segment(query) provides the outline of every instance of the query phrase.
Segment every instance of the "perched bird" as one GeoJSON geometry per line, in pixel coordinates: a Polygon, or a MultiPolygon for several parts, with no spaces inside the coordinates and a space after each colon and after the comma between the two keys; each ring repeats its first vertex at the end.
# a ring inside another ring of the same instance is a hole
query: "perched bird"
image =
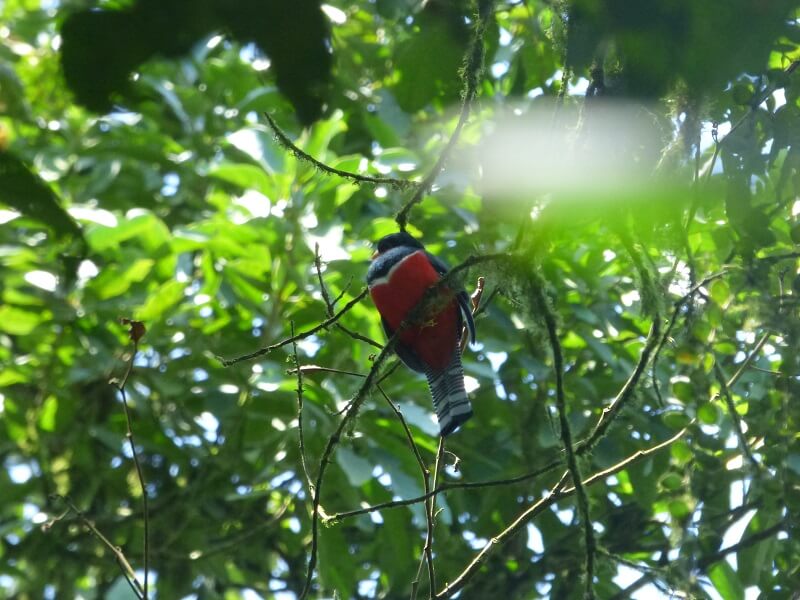
{"type": "MultiPolygon", "coordinates": [[[[464,321],[468,327],[470,340],[475,341],[475,328],[472,316],[469,295],[462,289],[454,293],[443,286],[441,291],[445,298],[442,303],[434,304],[435,315],[421,315],[420,322],[400,332],[396,352],[403,363],[411,369],[426,375],[433,400],[441,435],[446,437],[472,416],[472,409],[464,387],[464,377],[461,359],[461,339],[464,321]]],[[[377,244],[377,248],[367,274],[367,282],[371,296],[380,314],[386,335],[391,337],[403,321],[422,299],[428,289],[448,271],[448,267],[439,259],[426,251],[420,242],[404,231],[383,237],[377,244]]]]}

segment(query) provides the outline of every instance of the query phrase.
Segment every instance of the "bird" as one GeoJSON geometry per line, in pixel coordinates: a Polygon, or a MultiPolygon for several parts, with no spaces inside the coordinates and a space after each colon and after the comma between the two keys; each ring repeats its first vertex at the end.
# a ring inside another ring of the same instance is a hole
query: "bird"
{"type": "MultiPolygon", "coordinates": [[[[466,324],[470,340],[475,343],[475,329],[469,295],[462,289],[451,290],[442,285],[442,293],[447,295],[442,302],[433,305],[434,315],[422,315],[420,320],[400,332],[395,351],[402,362],[413,371],[425,374],[432,397],[441,436],[449,436],[474,414],[465,388],[461,354],[461,338],[466,324]]],[[[370,295],[380,315],[385,334],[390,338],[425,295],[426,291],[444,276],[449,270],[445,263],[427,251],[422,243],[405,231],[384,236],[378,241],[366,278],[370,295]]]]}

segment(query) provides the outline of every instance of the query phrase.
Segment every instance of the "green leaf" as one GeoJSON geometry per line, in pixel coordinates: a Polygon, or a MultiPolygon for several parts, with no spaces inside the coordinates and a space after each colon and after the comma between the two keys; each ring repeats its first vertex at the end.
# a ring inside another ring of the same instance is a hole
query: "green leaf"
{"type": "Polygon", "coordinates": [[[319,569],[320,577],[324,585],[329,589],[335,590],[340,597],[344,598],[351,597],[356,586],[354,574],[355,565],[347,551],[343,551],[347,546],[347,541],[343,532],[344,527],[340,525],[335,525],[321,530],[319,536],[319,569]]]}
{"type": "Polygon", "coordinates": [[[720,417],[720,409],[712,402],[705,402],[698,410],[698,417],[701,422],[708,425],[716,425],[720,417]]]}
{"type": "MultiPolygon", "coordinates": [[[[773,535],[761,541],[741,550],[737,554],[738,574],[744,586],[757,585],[764,579],[769,576],[771,566],[779,545],[777,540],[773,535]]],[[[770,511],[762,509],[753,517],[746,529],[743,538],[755,534],[763,528],[759,524],[768,520],[775,521],[781,518],[778,510],[774,515],[765,517],[770,511]]]]}
{"type": "Polygon", "coordinates": [[[393,89],[399,105],[407,112],[413,112],[421,109],[437,96],[446,95],[453,99],[458,89],[458,79],[454,77],[462,63],[467,46],[468,32],[463,17],[454,5],[429,3],[418,16],[416,22],[418,28],[405,43],[398,46],[395,58],[395,67],[399,75],[399,80],[393,89]]]}
{"type": "Polygon", "coordinates": [[[31,117],[30,108],[27,103],[25,97],[25,91],[23,85],[14,69],[8,64],[0,60],[0,111],[20,121],[30,121],[31,117]]]}
{"type": "Polygon", "coordinates": [[[145,238],[152,236],[156,239],[164,240],[164,236],[161,230],[164,226],[159,220],[152,215],[147,214],[128,219],[121,220],[114,228],[103,225],[93,225],[89,227],[86,237],[91,248],[96,251],[101,251],[117,247],[123,242],[135,238],[145,238]]]}
{"type": "Polygon", "coordinates": [[[48,226],[58,237],[78,240],[81,244],[85,244],[81,229],[68,213],[61,207],[59,199],[49,186],[29,169],[21,160],[0,148],[0,201],[23,214],[48,226]]]}
{"type": "Polygon", "coordinates": [[[383,518],[384,522],[380,527],[377,535],[378,553],[381,563],[387,565],[387,573],[390,588],[398,597],[412,579],[415,567],[415,558],[414,545],[411,533],[413,529],[411,522],[411,513],[407,510],[397,510],[384,513],[383,518]]]}
{"type": "Polygon", "coordinates": [[[273,195],[274,186],[272,181],[265,171],[261,168],[254,165],[229,163],[223,163],[213,169],[208,173],[211,177],[234,184],[244,190],[251,189],[258,191],[268,197],[273,195]]]}
{"type": "Polygon", "coordinates": [[[683,480],[681,476],[676,473],[669,473],[662,477],[659,483],[661,487],[668,491],[674,491],[679,489],[683,487],[683,480]]]}
{"type": "Polygon", "coordinates": [[[7,387],[27,380],[27,377],[22,372],[6,367],[0,373],[0,387],[7,387]]]}
{"type": "Polygon", "coordinates": [[[356,454],[347,448],[342,448],[337,451],[336,458],[337,461],[344,471],[351,485],[358,487],[371,480],[374,467],[370,462],[356,454]]]}
{"type": "Polygon", "coordinates": [[[711,297],[718,305],[722,306],[726,304],[731,296],[731,292],[729,284],[724,279],[718,279],[711,283],[710,290],[709,289],[711,297]]]}
{"type": "Polygon", "coordinates": [[[44,319],[46,316],[39,312],[30,312],[11,306],[0,306],[0,330],[13,335],[29,335],[44,319]]]}
{"type": "Polygon", "coordinates": [[[677,499],[669,502],[668,506],[670,514],[677,520],[682,520],[691,515],[691,508],[685,500],[677,499]]]}
{"type": "Polygon", "coordinates": [[[155,321],[159,319],[170,310],[184,298],[185,285],[177,281],[168,281],[160,286],[155,293],[149,295],[147,300],[143,306],[136,310],[136,318],[146,323],[155,321]]]}
{"type": "Polygon", "coordinates": [[[55,396],[49,396],[43,403],[39,417],[39,427],[41,430],[50,432],[55,431],[56,415],[58,408],[58,401],[55,396]]]}
{"type": "Polygon", "coordinates": [[[670,446],[670,453],[677,463],[682,465],[690,462],[693,458],[693,454],[688,444],[682,440],[678,440],[670,446]]]}
{"type": "Polygon", "coordinates": [[[718,562],[709,569],[709,577],[717,590],[724,600],[744,600],[745,596],[743,587],[737,574],[727,562],[724,560],[718,562]]]}

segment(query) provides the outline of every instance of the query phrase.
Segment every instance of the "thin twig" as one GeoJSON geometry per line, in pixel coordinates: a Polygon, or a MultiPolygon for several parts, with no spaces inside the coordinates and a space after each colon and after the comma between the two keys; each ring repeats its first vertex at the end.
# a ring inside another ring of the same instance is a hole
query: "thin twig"
{"type": "Polygon", "coordinates": [[[751,452],[745,436],[741,417],[737,411],[728,386],[726,382],[726,378],[719,364],[715,360],[714,367],[716,376],[720,385],[720,390],[734,424],[734,428],[739,445],[741,450],[756,471],[758,471],[760,467],[758,463],[751,452]]]}
{"type": "Polygon", "coordinates": [[[555,469],[563,463],[559,459],[549,463],[543,467],[531,472],[511,478],[473,482],[459,482],[445,483],[424,494],[410,499],[393,500],[353,510],[328,515],[327,522],[331,523],[361,515],[399,507],[412,505],[424,502],[429,498],[451,490],[466,489],[479,489],[512,485],[524,482],[541,476],[555,469]]]}
{"type": "Polygon", "coordinates": [[[315,243],[315,256],[314,260],[315,268],[320,287],[321,294],[326,307],[327,316],[329,317],[334,314],[333,305],[322,275],[322,269],[321,258],[319,250],[319,243],[315,243]]]}
{"type": "MultiPolygon", "coordinates": [[[[297,350],[296,340],[292,340],[293,355],[292,353],[297,380],[298,429],[300,459],[302,468],[308,487],[309,492],[312,497],[314,492],[313,483],[307,465],[304,440],[303,417],[303,408],[304,404],[303,389],[303,371],[300,367],[297,350]]],[[[290,321],[290,329],[292,338],[295,337],[294,321],[290,321]]]]}
{"type": "Polygon", "coordinates": [[[347,426],[356,415],[378,375],[379,370],[397,343],[399,328],[375,359],[372,367],[350,403],[344,415],[336,429],[329,439],[323,452],[314,488],[312,507],[311,547],[305,583],[299,598],[304,600],[310,592],[317,561],[317,556],[321,495],[323,479],[328,465],[331,461],[335,450],[347,426]]]}
{"type": "MultiPolygon", "coordinates": [[[[429,479],[429,471],[423,459],[409,427],[399,408],[388,396],[380,385],[381,384],[375,384],[381,394],[395,413],[401,423],[410,446],[420,468],[425,494],[429,493],[431,488],[431,483],[429,479]]],[[[428,547],[427,542],[423,549],[421,562],[415,579],[412,583],[411,600],[416,600],[420,577],[420,572],[423,561],[427,559],[432,570],[432,554],[425,551],[428,547]]],[[[428,536],[432,536],[433,524],[431,513],[426,509],[426,517],[428,536]]],[[[431,589],[435,589],[432,585],[431,589]]]]}
{"type": "Polygon", "coordinates": [[[647,366],[649,358],[659,341],[660,324],[656,319],[651,326],[651,329],[636,366],[633,372],[613,401],[603,411],[588,438],[580,442],[575,451],[580,455],[592,449],[605,435],[609,428],[620,412],[632,398],[637,384],[647,366]]]}
{"type": "MultiPolygon", "coordinates": [[[[662,568],[639,564],[604,550],[599,550],[608,558],[618,563],[639,571],[644,576],[636,580],[635,585],[644,580],[644,583],[634,589],[639,589],[648,583],[652,583],[656,588],[671,599],[681,597],[675,595],[675,592],[671,586],[662,582],[657,579],[659,575],[666,578],[667,574],[667,570],[662,568]]],[[[627,588],[611,597],[611,600],[628,600],[631,596],[631,589],[627,588]]]]}
{"type": "MultiPolygon", "coordinates": [[[[314,373],[318,372],[348,375],[363,378],[367,376],[363,374],[355,372],[316,365],[303,365],[298,368],[304,373],[314,373]]],[[[287,374],[295,374],[297,367],[287,371],[287,374]]]]}
{"type": "Polygon", "coordinates": [[[132,424],[132,420],[127,400],[126,385],[132,372],[135,359],[138,352],[138,344],[145,331],[143,323],[123,318],[122,323],[129,325],[129,335],[133,343],[133,350],[125,374],[120,383],[115,385],[120,393],[126,420],[126,437],[129,443],[138,480],[141,488],[143,509],[143,527],[144,531],[143,552],[144,556],[143,597],[148,599],[149,555],[149,518],[147,486],[136,448],[132,424]]]}
{"type": "MultiPolygon", "coordinates": [[[[331,299],[322,275],[322,269],[321,258],[319,252],[319,243],[315,244],[315,268],[320,287],[321,294],[326,307],[326,313],[329,318],[333,316],[335,312],[335,304],[331,299]]],[[[354,339],[365,342],[377,348],[382,348],[382,344],[366,336],[351,330],[337,321],[334,326],[347,335],[354,339]]]]}
{"type": "MultiPolygon", "coordinates": [[[[435,594],[436,586],[436,582],[435,571],[432,552],[436,510],[435,506],[436,502],[436,496],[434,495],[427,500],[425,509],[427,526],[426,539],[423,551],[424,560],[427,564],[431,597],[435,594]]],[[[440,435],[433,473],[431,477],[431,486],[435,488],[437,483],[441,463],[445,445],[445,438],[440,435]]],[[[420,575],[419,570],[422,566],[421,560],[416,579],[419,581],[420,575]]]]}
{"type": "Polygon", "coordinates": [[[260,523],[250,526],[242,532],[224,538],[211,541],[209,547],[201,551],[193,551],[190,556],[174,556],[171,558],[185,558],[189,560],[196,561],[202,559],[206,559],[214,555],[225,552],[241,544],[252,537],[263,534],[266,529],[277,524],[281,520],[288,509],[296,499],[295,495],[290,495],[270,518],[260,523]]]}
{"type": "Polygon", "coordinates": [[[725,268],[720,271],[712,274],[706,277],[689,290],[686,294],[675,301],[675,306],[666,329],[653,355],[653,365],[650,370],[650,377],[658,402],[663,406],[664,400],[661,396],[661,392],[656,374],[656,368],[662,351],[666,345],[674,328],[677,323],[682,309],[687,303],[692,301],[697,293],[711,282],[728,274],[728,269],[725,268]]]}
{"type": "Polygon", "coordinates": [[[501,288],[497,285],[488,296],[488,298],[478,307],[473,316],[476,317],[480,315],[485,312],[494,300],[501,292],[501,288]]]}
{"type": "Polygon", "coordinates": [[[404,430],[407,439],[423,475],[423,483],[428,493],[427,482],[428,470],[417,445],[414,439],[409,426],[398,406],[392,401],[383,389],[379,382],[376,387],[387,402],[399,420],[404,430]]]}
{"type": "Polygon", "coordinates": [[[332,167],[320,161],[302,150],[292,142],[267,112],[263,112],[264,116],[277,141],[296,157],[301,160],[309,163],[321,171],[331,175],[335,175],[358,185],[364,184],[377,185],[386,185],[401,191],[406,190],[419,184],[407,180],[385,177],[376,177],[350,172],[332,167]]]}
{"type": "Polygon", "coordinates": [[[332,304],[335,310],[336,304],[342,299],[352,283],[353,278],[354,277],[350,276],[346,284],[339,293],[336,298],[333,299],[332,304]]]}
{"type": "Polygon", "coordinates": [[[754,545],[776,534],[781,531],[789,528],[790,524],[789,518],[786,518],[771,526],[755,533],[743,539],[737,543],[722,549],[712,555],[705,557],[698,562],[697,567],[700,570],[705,570],[713,564],[722,560],[730,554],[735,553],[754,545]]]}
{"type": "Polygon", "coordinates": [[[774,255],[770,255],[756,259],[757,260],[762,263],[771,264],[779,262],[784,260],[788,260],[800,258],[800,252],[790,252],[788,253],[778,254],[774,255]]]}
{"type": "Polygon", "coordinates": [[[223,366],[227,367],[237,363],[253,359],[267,354],[284,346],[309,337],[326,328],[337,321],[347,312],[367,295],[368,290],[365,288],[339,311],[321,323],[310,329],[276,343],[269,346],[263,347],[251,353],[230,359],[226,359],[218,356],[217,358],[223,366]]]}
{"type": "Polygon", "coordinates": [[[654,573],[645,573],[641,577],[625,588],[610,598],[610,600],[629,600],[634,592],[651,583],[656,576],[654,573]]]}
{"type": "Polygon", "coordinates": [[[722,277],[728,273],[728,268],[708,276],[694,286],[683,296],[675,302],[672,315],[665,331],[654,352],[651,370],[651,381],[657,398],[660,404],[664,404],[659,387],[659,384],[656,371],[658,360],[662,351],[670,337],[671,333],[675,326],[683,306],[690,302],[701,289],[713,281],[722,277]]]}
{"type": "Polygon", "coordinates": [[[727,383],[727,387],[732,387],[739,379],[741,377],[752,361],[758,354],[771,336],[771,332],[767,332],[762,336],[753,349],[746,357],[737,370],[727,383]]]}
{"type": "Polygon", "coordinates": [[[561,438],[566,455],[568,469],[576,490],[578,507],[584,532],[585,570],[585,578],[584,597],[588,600],[594,599],[593,583],[595,550],[596,544],[590,514],[588,498],[582,484],[582,479],[572,441],[572,435],[567,414],[563,377],[563,355],[558,335],[555,316],[543,290],[543,283],[537,275],[533,287],[535,304],[544,318],[553,357],[556,385],[556,402],[559,419],[561,438]]]}
{"type": "Polygon", "coordinates": [[[54,494],[49,497],[53,500],[63,501],[69,507],[67,511],[61,515],[50,520],[42,526],[43,530],[47,531],[58,521],[64,518],[71,511],[76,515],[81,522],[114,556],[127,582],[139,600],[144,600],[146,597],[146,592],[137,578],[134,570],[120,548],[116,546],[98,530],[96,526],[76,506],[68,497],[57,494],[54,494]]]}
{"type": "Polygon", "coordinates": [[[473,36],[466,54],[462,74],[463,82],[462,101],[458,121],[446,145],[428,174],[418,186],[412,197],[408,200],[397,214],[395,219],[401,230],[405,232],[409,213],[413,207],[421,202],[424,196],[430,189],[443,169],[453,149],[459,140],[462,130],[469,118],[473,101],[477,95],[478,87],[484,59],[484,36],[488,20],[491,13],[492,0],[479,0],[473,36]]]}

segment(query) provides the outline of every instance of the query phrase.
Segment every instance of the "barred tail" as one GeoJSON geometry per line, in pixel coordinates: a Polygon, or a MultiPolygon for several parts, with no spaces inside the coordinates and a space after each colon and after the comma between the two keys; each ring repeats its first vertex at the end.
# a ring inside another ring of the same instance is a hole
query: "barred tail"
{"type": "Polygon", "coordinates": [[[472,416],[473,412],[464,385],[464,376],[461,362],[460,349],[456,348],[453,358],[448,366],[442,371],[425,370],[433,400],[434,406],[442,437],[452,433],[472,416]]]}

